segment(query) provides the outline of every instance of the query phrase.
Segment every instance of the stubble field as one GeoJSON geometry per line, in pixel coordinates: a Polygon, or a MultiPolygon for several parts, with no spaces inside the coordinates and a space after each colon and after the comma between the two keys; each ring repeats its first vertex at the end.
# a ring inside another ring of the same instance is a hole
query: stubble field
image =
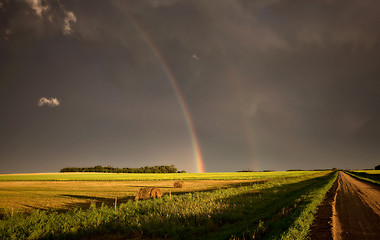
{"type": "Polygon", "coordinates": [[[14,209],[14,211],[28,211],[34,209],[54,209],[62,211],[72,209],[76,207],[89,207],[92,202],[99,203],[103,203],[107,205],[114,204],[116,197],[119,204],[135,197],[137,191],[141,188],[153,186],[157,187],[165,194],[172,194],[201,191],[231,187],[249,183],[257,181],[255,180],[191,180],[183,181],[185,187],[181,188],[173,188],[173,180],[163,180],[161,181],[4,181],[0,182],[0,209],[14,209]]]}
{"type": "Polygon", "coordinates": [[[251,172],[229,173],[194,173],[142,174],[137,174],[129,173],[125,174],[103,173],[52,173],[30,174],[6,174],[0,175],[0,214],[5,212],[8,209],[15,209],[12,211],[28,211],[34,209],[44,209],[67,210],[77,207],[89,207],[92,202],[103,203],[109,205],[114,203],[117,197],[119,204],[133,198],[140,188],[152,186],[159,187],[164,194],[202,191],[232,187],[265,180],[288,177],[293,177],[312,174],[316,172],[302,171],[296,172],[251,172]],[[184,188],[173,188],[173,183],[176,179],[184,181],[184,188]]]}

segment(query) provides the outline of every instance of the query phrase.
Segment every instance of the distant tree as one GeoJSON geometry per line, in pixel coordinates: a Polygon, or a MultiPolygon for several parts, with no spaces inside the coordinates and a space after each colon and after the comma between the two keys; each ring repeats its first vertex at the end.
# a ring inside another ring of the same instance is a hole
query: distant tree
{"type": "Polygon", "coordinates": [[[375,166],[375,170],[380,170],[380,165],[376,165],[378,166],[375,166]]]}
{"type": "MultiPolygon", "coordinates": [[[[166,166],[154,166],[152,167],[148,166],[137,168],[117,168],[110,166],[104,167],[100,165],[98,165],[94,167],[84,167],[80,168],[76,167],[70,167],[61,169],[60,172],[96,172],[117,173],[176,173],[177,169],[174,165],[166,166]]],[[[186,171],[177,171],[179,172],[184,172],[186,171]]]]}
{"type": "Polygon", "coordinates": [[[177,169],[173,164],[169,166],[169,172],[172,173],[176,173],[177,171],[177,169]]]}

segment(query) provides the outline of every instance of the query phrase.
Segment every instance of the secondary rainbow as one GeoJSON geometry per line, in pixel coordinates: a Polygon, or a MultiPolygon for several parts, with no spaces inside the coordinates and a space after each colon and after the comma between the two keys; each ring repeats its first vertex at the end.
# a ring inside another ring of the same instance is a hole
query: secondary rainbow
{"type": "Polygon", "coordinates": [[[190,137],[193,150],[194,159],[196,164],[197,170],[200,173],[204,173],[204,165],[203,161],[200,147],[198,139],[195,131],[193,122],[187,105],[185,101],[176,79],[162,55],[157,47],[151,39],[148,34],[143,28],[136,20],[124,5],[119,3],[120,2],[115,0],[111,2],[113,2],[125,15],[130,21],[132,25],[139,34],[147,46],[151,51],[152,54],[160,64],[163,72],[167,77],[174,91],[181,110],[184,117],[185,122],[187,126],[190,137]]]}

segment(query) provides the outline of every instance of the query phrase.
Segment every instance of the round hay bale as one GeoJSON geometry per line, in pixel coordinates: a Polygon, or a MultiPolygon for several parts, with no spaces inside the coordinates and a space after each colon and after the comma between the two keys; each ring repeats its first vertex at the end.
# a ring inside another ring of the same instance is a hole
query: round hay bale
{"type": "Polygon", "coordinates": [[[135,200],[143,200],[151,198],[160,198],[162,197],[162,193],[161,192],[158,188],[154,187],[144,187],[146,188],[141,188],[137,193],[135,197],[135,200]]]}
{"type": "Polygon", "coordinates": [[[184,184],[182,181],[175,181],[173,185],[175,189],[176,188],[183,188],[184,184]]]}
{"type": "Polygon", "coordinates": [[[152,189],[150,194],[151,198],[161,198],[162,196],[162,191],[161,193],[160,189],[156,188],[154,188],[152,189]]]}

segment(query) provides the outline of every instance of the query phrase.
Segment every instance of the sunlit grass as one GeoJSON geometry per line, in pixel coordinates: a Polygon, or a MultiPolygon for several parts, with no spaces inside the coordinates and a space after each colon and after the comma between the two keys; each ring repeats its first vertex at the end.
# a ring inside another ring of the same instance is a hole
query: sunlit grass
{"type": "Polygon", "coordinates": [[[356,170],[353,172],[362,172],[368,174],[380,174],[380,170],[356,170]]]}
{"type": "Polygon", "coordinates": [[[308,194],[304,195],[302,201],[307,202],[302,208],[296,209],[299,213],[298,217],[294,217],[290,220],[293,222],[291,227],[285,232],[281,235],[281,239],[305,239],[308,237],[310,228],[315,218],[315,214],[317,213],[318,206],[322,203],[327,193],[330,189],[334,183],[338,175],[337,171],[332,178],[325,184],[322,182],[319,183],[319,186],[315,186],[308,194]]]}
{"type": "Polygon", "coordinates": [[[350,174],[350,175],[359,179],[379,185],[380,185],[380,170],[357,170],[355,171],[346,171],[346,173],[350,174]]]}
{"type": "MultiPolygon", "coordinates": [[[[128,200],[116,207],[104,205],[103,207],[95,206],[89,209],[79,209],[62,213],[46,211],[34,211],[27,215],[12,213],[8,212],[4,220],[0,222],[0,238],[9,239],[28,239],[55,238],[68,239],[96,235],[105,236],[117,234],[124,237],[139,238],[205,239],[242,239],[253,234],[258,237],[278,239],[288,229],[292,229],[293,223],[314,199],[316,193],[322,193],[328,186],[334,176],[328,172],[317,172],[313,174],[303,175],[292,178],[278,178],[256,184],[219,189],[208,192],[194,192],[171,196],[166,193],[162,199],[136,201],[128,200]],[[273,236],[274,227],[281,230],[273,236]]],[[[301,226],[306,229],[310,226],[311,220],[301,226]]],[[[295,233],[296,239],[302,239],[305,234],[300,235],[295,233]]]]}
{"type": "Polygon", "coordinates": [[[14,209],[14,211],[22,211],[36,209],[60,209],[64,210],[76,207],[88,207],[91,201],[101,202],[111,204],[117,196],[119,203],[133,198],[138,190],[142,187],[154,186],[159,187],[164,194],[169,193],[190,192],[224,188],[247,182],[273,180],[272,179],[304,176],[317,174],[321,173],[314,171],[303,171],[301,172],[257,172],[225,173],[184,173],[166,174],[100,173],[61,173],[0,175],[0,214],[6,209],[14,209]],[[184,183],[184,188],[173,188],[173,184],[176,179],[181,179],[184,183]]]}

